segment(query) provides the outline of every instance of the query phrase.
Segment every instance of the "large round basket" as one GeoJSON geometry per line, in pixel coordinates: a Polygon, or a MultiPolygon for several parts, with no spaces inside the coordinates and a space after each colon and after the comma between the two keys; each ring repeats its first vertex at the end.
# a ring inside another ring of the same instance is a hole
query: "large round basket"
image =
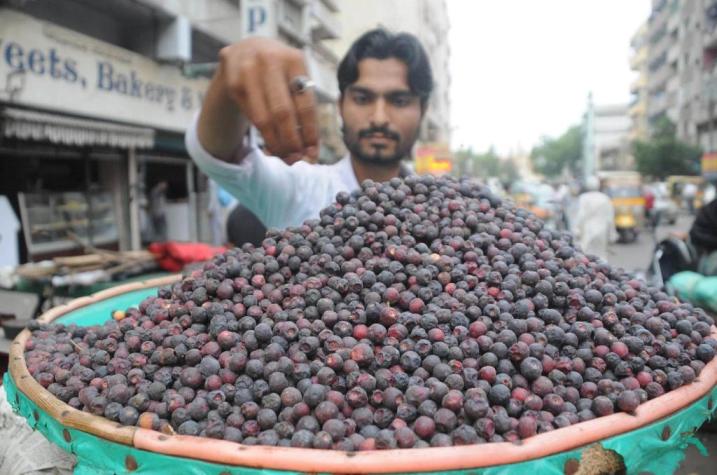
{"type": "MultiPolygon", "coordinates": [[[[641,405],[634,415],[619,413],[535,436],[518,443],[499,443],[443,448],[411,449],[350,453],[335,451],[245,445],[190,436],[169,435],[146,429],[122,426],[109,420],[76,410],[56,398],[35,381],[29,373],[24,358],[24,346],[31,333],[25,329],[12,344],[9,371],[3,379],[8,399],[16,412],[54,443],[77,457],[76,474],[132,473],[233,474],[301,473],[417,473],[523,474],[527,473],[546,474],[601,473],[585,470],[606,467],[602,473],[672,473],[683,458],[685,449],[691,444],[699,444],[694,433],[716,411],[717,391],[717,358],[709,363],[695,382],[641,405]]],[[[158,287],[175,282],[179,275],[140,283],[134,283],[113,288],[50,310],[41,317],[41,321],[95,325],[110,319],[112,311],[138,305],[145,297],[155,294],[158,287]]]]}

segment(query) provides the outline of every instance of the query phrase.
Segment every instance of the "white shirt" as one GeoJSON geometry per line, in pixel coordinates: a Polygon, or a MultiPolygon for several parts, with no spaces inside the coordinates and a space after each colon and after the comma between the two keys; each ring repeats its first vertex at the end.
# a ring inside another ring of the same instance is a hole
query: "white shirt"
{"type": "Polygon", "coordinates": [[[305,220],[319,217],[319,211],[334,202],[336,194],[342,191],[351,192],[360,188],[348,155],[333,165],[312,164],[301,161],[290,166],[277,157],[265,155],[258,147],[249,147],[239,152],[236,160],[242,160],[239,164],[226,162],[215,157],[205,150],[199,141],[197,133],[197,117],[185,133],[185,143],[189,154],[200,169],[254,213],[267,228],[282,228],[301,225],[305,220]]]}
{"type": "Polygon", "coordinates": [[[610,199],[606,194],[598,191],[590,191],[580,195],[578,199],[577,214],[574,224],[579,243],[584,253],[596,255],[603,259],[608,260],[608,244],[615,238],[614,217],[614,209],[610,199]]]}

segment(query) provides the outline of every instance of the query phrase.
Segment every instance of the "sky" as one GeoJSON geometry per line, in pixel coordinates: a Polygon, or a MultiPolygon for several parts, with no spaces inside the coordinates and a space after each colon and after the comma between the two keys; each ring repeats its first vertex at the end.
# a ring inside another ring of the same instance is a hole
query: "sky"
{"type": "Polygon", "coordinates": [[[579,123],[586,106],[588,93],[592,91],[595,105],[625,103],[630,101],[629,85],[637,75],[629,67],[630,39],[650,13],[650,0],[447,0],[450,27],[449,40],[450,44],[452,148],[471,147],[477,151],[484,151],[493,145],[499,154],[512,154],[521,150],[528,152],[543,136],[558,137],[571,125],[579,123]]]}

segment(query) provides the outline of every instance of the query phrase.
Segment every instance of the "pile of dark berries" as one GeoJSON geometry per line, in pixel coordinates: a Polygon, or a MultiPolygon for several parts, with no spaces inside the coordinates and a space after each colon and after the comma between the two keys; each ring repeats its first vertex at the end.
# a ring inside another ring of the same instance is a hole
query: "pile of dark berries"
{"type": "Polygon", "coordinates": [[[710,334],[714,321],[701,310],[675,300],[576,248],[570,235],[549,230],[529,212],[502,201],[472,182],[425,176],[379,184],[367,180],[356,194],[341,193],[316,219],[283,231],[270,231],[261,246],[230,250],[181,280],[100,327],[36,324],[26,347],[27,366],[35,379],[55,396],[71,406],[129,426],[256,444],[355,451],[361,450],[458,445],[517,440],[620,411],[631,413],[642,403],[693,381],[715,354],[717,342],[710,334]]]}

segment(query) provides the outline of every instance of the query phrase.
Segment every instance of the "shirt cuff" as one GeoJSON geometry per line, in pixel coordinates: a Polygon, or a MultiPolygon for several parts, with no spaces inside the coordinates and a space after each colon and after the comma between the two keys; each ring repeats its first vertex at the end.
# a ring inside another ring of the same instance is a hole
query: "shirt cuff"
{"type": "Polygon", "coordinates": [[[185,134],[185,145],[189,154],[200,169],[204,170],[212,179],[214,175],[222,175],[228,173],[234,174],[235,177],[239,175],[249,176],[251,174],[255,161],[262,152],[257,146],[249,146],[245,138],[244,144],[236,153],[232,162],[225,161],[214,156],[205,149],[199,140],[198,135],[198,126],[199,112],[197,112],[192,121],[185,134]]]}

